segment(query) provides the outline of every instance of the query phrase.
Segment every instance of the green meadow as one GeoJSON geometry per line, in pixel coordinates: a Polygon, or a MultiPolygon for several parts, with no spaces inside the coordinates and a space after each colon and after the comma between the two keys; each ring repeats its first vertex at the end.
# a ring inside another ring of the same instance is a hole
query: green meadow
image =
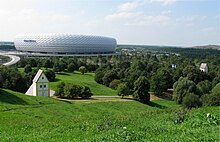
{"type": "Polygon", "coordinates": [[[76,100],[68,101],[63,101],[52,98],[25,96],[24,94],[4,89],[0,89],[0,141],[19,141],[29,142],[32,141],[70,141],[77,142],[90,141],[94,142],[107,141],[115,142],[136,141],[208,141],[219,141],[219,129],[220,131],[219,122],[220,115],[219,112],[219,107],[204,107],[197,109],[193,109],[186,114],[182,113],[174,113],[179,112],[180,106],[173,101],[161,100],[152,101],[151,104],[147,105],[134,101],[120,102],[107,102],[85,103],[76,103],[76,100]],[[181,123],[177,123],[184,115],[186,119],[181,123]]]}
{"type": "MultiPolygon", "coordinates": [[[[56,73],[56,78],[54,82],[50,82],[50,87],[52,90],[56,90],[58,84],[63,81],[63,82],[67,82],[81,85],[88,86],[91,90],[94,96],[116,96],[117,94],[116,90],[114,90],[110,88],[100,84],[99,85],[96,81],[95,83],[94,77],[95,73],[86,73],[83,75],[79,72],[78,71],[74,71],[74,73],[69,73],[65,72],[61,73],[56,73]]],[[[24,68],[18,68],[20,72],[24,72],[24,68]]],[[[45,70],[45,68],[40,68],[43,70],[45,70]]]]}
{"type": "Polygon", "coordinates": [[[91,90],[94,96],[116,96],[116,90],[114,90],[103,85],[99,84],[96,81],[95,83],[94,76],[96,74],[92,73],[86,73],[83,75],[79,72],[75,71],[74,73],[62,73],[56,74],[56,80],[54,82],[50,82],[50,86],[52,90],[56,90],[57,85],[62,81],[81,85],[88,86],[91,90]]]}

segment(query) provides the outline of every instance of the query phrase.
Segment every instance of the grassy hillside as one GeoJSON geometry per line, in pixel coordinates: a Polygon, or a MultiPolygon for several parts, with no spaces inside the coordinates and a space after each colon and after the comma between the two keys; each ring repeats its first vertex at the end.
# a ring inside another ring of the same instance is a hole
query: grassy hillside
{"type": "Polygon", "coordinates": [[[115,142],[134,141],[219,141],[219,124],[214,124],[213,122],[220,118],[219,107],[208,107],[192,110],[187,116],[187,120],[180,124],[173,123],[177,119],[173,113],[179,109],[179,107],[175,102],[162,100],[153,101],[150,105],[145,105],[135,101],[123,102],[113,102],[82,104],[76,104],[74,101],[70,102],[59,101],[52,98],[26,96],[20,93],[7,90],[1,90],[0,95],[0,140],[3,141],[74,141],[111,141],[115,142]],[[207,113],[209,113],[216,118],[207,117],[207,113]]]}
{"type": "Polygon", "coordinates": [[[94,73],[87,73],[83,75],[82,74],[78,72],[73,72],[75,73],[68,73],[56,74],[56,81],[50,83],[50,87],[55,90],[57,85],[62,81],[64,82],[68,82],[82,85],[86,85],[86,86],[90,87],[90,88],[92,92],[95,96],[114,96],[116,95],[116,91],[103,85],[97,83],[94,79],[94,73]]]}

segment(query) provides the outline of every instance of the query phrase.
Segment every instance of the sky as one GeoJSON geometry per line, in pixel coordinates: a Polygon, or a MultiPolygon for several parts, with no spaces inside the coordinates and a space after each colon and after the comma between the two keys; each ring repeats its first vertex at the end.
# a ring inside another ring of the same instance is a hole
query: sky
{"type": "Polygon", "coordinates": [[[16,34],[27,33],[68,33],[75,34],[96,35],[107,36],[116,38],[118,44],[158,45],[177,46],[187,46],[206,45],[211,44],[220,45],[220,0],[0,0],[0,41],[13,41],[16,34]]]}

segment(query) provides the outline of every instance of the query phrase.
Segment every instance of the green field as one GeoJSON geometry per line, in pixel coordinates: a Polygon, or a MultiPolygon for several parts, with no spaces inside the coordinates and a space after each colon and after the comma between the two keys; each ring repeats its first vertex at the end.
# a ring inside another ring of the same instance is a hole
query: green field
{"type": "MultiPolygon", "coordinates": [[[[110,88],[100,84],[99,85],[96,81],[95,83],[94,76],[96,74],[92,73],[86,73],[83,75],[79,72],[78,71],[74,71],[74,73],[66,73],[68,72],[62,73],[56,73],[56,81],[52,82],[50,82],[50,86],[52,90],[56,90],[57,86],[61,81],[66,82],[73,83],[81,85],[88,86],[91,90],[94,96],[116,96],[117,94],[116,90],[114,90],[110,88]]],[[[24,68],[18,68],[20,72],[24,72],[24,68]]],[[[42,68],[43,70],[46,68],[42,68]]]]}
{"type": "Polygon", "coordinates": [[[173,112],[177,111],[179,107],[175,102],[163,100],[154,101],[149,105],[142,104],[136,101],[120,102],[83,103],[79,104],[72,101],[61,101],[51,98],[26,96],[22,94],[7,90],[1,88],[0,95],[0,141],[24,141],[28,142],[39,141],[91,141],[95,142],[104,141],[120,142],[131,141],[211,141],[219,141],[219,120],[220,116],[219,111],[219,107],[205,107],[191,110],[188,114],[185,121],[180,124],[173,123],[176,119],[173,112]],[[207,117],[207,113],[212,114],[212,119],[207,117]]]}
{"type": "Polygon", "coordinates": [[[62,81],[64,82],[68,82],[77,84],[87,86],[90,88],[94,96],[113,96],[117,95],[116,92],[116,90],[114,90],[103,85],[97,83],[94,79],[94,73],[87,73],[83,75],[82,74],[78,72],[73,72],[75,73],[66,73],[56,74],[56,80],[55,82],[51,82],[50,85],[51,89],[56,90],[57,85],[62,81]]]}

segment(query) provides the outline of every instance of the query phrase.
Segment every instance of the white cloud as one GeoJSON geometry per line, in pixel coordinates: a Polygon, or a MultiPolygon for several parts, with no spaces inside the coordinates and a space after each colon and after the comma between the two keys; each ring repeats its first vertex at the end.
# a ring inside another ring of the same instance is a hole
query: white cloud
{"type": "Polygon", "coordinates": [[[167,16],[163,15],[147,15],[141,12],[117,12],[119,13],[114,13],[110,15],[107,15],[105,18],[106,21],[117,22],[124,25],[131,26],[142,26],[159,25],[166,26],[170,24],[172,24],[171,18],[167,16]]]}
{"type": "Polygon", "coordinates": [[[105,19],[105,20],[110,21],[125,20],[126,18],[126,20],[134,18],[136,18],[142,15],[142,13],[138,12],[117,12],[106,16],[105,19]]]}
{"type": "Polygon", "coordinates": [[[170,10],[165,10],[164,12],[163,10],[161,14],[164,15],[168,15],[172,13],[172,11],[170,10]]]}
{"type": "Polygon", "coordinates": [[[175,0],[132,0],[134,1],[124,3],[120,5],[119,4],[118,10],[121,11],[130,11],[134,10],[143,5],[148,3],[152,3],[156,2],[161,3],[165,5],[173,4],[177,1],[175,0]]]}
{"type": "Polygon", "coordinates": [[[151,2],[159,2],[164,4],[165,5],[173,4],[178,0],[148,0],[151,2]]]}
{"type": "Polygon", "coordinates": [[[120,5],[119,5],[118,9],[120,10],[118,11],[130,11],[136,9],[139,5],[140,7],[140,1],[132,1],[134,2],[130,2],[124,3],[120,5]]]}

